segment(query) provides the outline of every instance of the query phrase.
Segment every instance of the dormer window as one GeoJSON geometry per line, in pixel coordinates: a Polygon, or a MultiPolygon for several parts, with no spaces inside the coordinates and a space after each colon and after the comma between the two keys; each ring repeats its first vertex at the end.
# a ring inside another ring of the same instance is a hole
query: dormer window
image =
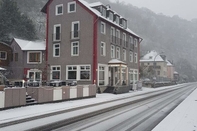
{"type": "Polygon", "coordinates": [[[102,17],[103,15],[106,19],[106,9],[104,7],[102,11],[102,17]]]}
{"type": "Polygon", "coordinates": [[[109,18],[112,22],[113,20],[113,13],[111,12],[109,12],[109,18]]]}
{"type": "Polygon", "coordinates": [[[116,16],[116,23],[119,24],[120,24],[120,17],[118,16],[116,16]]]}
{"type": "Polygon", "coordinates": [[[120,23],[123,28],[126,29],[127,27],[127,21],[123,18],[122,18],[120,23]]]}
{"type": "Polygon", "coordinates": [[[149,56],[149,59],[152,59],[152,56],[149,56]]]}

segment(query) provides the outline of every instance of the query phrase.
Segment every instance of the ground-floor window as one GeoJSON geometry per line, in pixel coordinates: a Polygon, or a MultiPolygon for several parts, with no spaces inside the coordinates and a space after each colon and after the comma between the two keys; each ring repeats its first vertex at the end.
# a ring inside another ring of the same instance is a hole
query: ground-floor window
{"type": "Polygon", "coordinates": [[[34,81],[41,81],[42,77],[42,72],[41,71],[36,69],[37,70],[33,69],[32,70],[28,70],[28,72],[27,76],[28,80],[33,82],[34,81]]]}
{"type": "Polygon", "coordinates": [[[138,81],[138,70],[134,69],[130,69],[130,73],[129,71],[130,75],[130,83],[132,83],[138,81]]]}
{"type": "Polygon", "coordinates": [[[51,66],[51,79],[54,80],[60,80],[61,78],[60,79],[61,71],[61,67],[59,66],[51,66]]]}
{"type": "Polygon", "coordinates": [[[105,85],[105,67],[103,66],[99,66],[99,85],[105,85]]]}
{"type": "Polygon", "coordinates": [[[65,78],[68,80],[91,80],[91,66],[89,65],[67,65],[66,70],[67,77],[65,78]]]}

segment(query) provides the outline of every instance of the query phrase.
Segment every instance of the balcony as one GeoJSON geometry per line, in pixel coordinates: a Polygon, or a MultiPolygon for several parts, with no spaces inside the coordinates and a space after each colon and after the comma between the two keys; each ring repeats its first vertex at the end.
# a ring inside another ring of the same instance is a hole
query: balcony
{"type": "Polygon", "coordinates": [[[52,37],[54,42],[59,41],[61,41],[61,33],[55,33],[51,35],[53,36],[52,37]]]}

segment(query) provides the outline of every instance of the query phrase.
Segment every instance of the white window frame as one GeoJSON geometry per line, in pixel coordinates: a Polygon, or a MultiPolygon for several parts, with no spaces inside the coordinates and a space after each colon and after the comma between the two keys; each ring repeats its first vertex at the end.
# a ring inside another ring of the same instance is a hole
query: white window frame
{"type": "Polygon", "coordinates": [[[71,42],[71,56],[79,56],[79,47],[79,41],[75,41],[71,42]],[[74,51],[74,47],[75,49],[77,47],[77,50],[78,54],[74,54],[73,49],[74,51]],[[74,43],[77,43],[78,45],[76,46],[73,46],[74,43]]]}
{"type": "Polygon", "coordinates": [[[106,15],[107,13],[106,14],[107,11],[104,7],[102,10],[102,17],[103,15],[106,19],[106,15]]]}
{"type": "Polygon", "coordinates": [[[123,46],[126,47],[126,33],[123,33],[122,38],[123,46]]]}
{"type": "Polygon", "coordinates": [[[120,22],[120,17],[118,16],[116,16],[116,22],[119,26],[120,22]]]}
{"type": "Polygon", "coordinates": [[[91,65],[68,65],[66,67],[66,80],[73,80],[86,81],[91,81],[91,74],[92,70],[91,69],[91,65]],[[68,79],[68,70],[69,72],[68,68],[71,67],[76,67],[76,70],[73,71],[76,71],[76,79],[68,79]],[[80,75],[81,71],[89,71],[90,73],[89,79],[81,79],[81,73],[80,75]],[[81,70],[81,68],[82,66],[86,67],[89,66],[89,69],[81,70]]]}
{"type": "Polygon", "coordinates": [[[61,39],[61,24],[56,24],[54,25],[53,34],[53,41],[60,41],[61,39]],[[59,35],[60,39],[56,39],[56,32],[57,34],[56,29],[58,27],[60,27],[60,33],[59,31],[60,35],[59,33],[60,37],[59,35]]]}
{"type": "Polygon", "coordinates": [[[137,45],[138,41],[135,37],[134,42],[134,46],[137,47],[139,47],[137,45]]]}
{"type": "Polygon", "coordinates": [[[101,42],[100,49],[100,55],[102,56],[106,56],[106,43],[105,42],[101,42]],[[102,55],[102,53],[103,53],[103,54],[102,55]]]}
{"type": "Polygon", "coordinates": [[[73,21],[71,27],[71,38],[74,39],[78,39],[79,37],[80,25],[80,21],[73,21]],[[74,25],[77,24],[78,24],[78,37],[74,37],[74,25]]]}
{"type": "Polygon", "coordinates": [[[106,34],[106,24],[103,22],[101,22],[101,32],[102,34],[106,34]],[[102,29],[102,27],[103,27],[103,28],[102,29]]]}
{"type": "Polygon", "coordinates": [[[60,57],[60,43],[55,43],[57,44],[53,44],[53,57],[60,57]],[[54,54],[56,53],[56,49],[59,49],[59,55],[54,54]],[[57,45],[59,45],[59,47],[54,47],[57,45]]]}
{"type": "Polygon", "coordinates": [[[137,61],[138,57],[136,52],[134,58],[135,56],[135,63],[137,63],[138,59],[137,61]]]}
{"type": "Polygon", "coordinates": [[[27,54],[27,64],[41,64],[42,62],[42,51],[28,51],[27,54]],[[40,53],[40,61],[38,62],[29,62],[30,58],[29,60],[30,53],[40,53]]]}
{"type": "Polygon", "coordinates": [[[52,65],[51,67],[51,71],[50,80],[61,80],[61,66],[59,65],[52,65]],[[53,73],[52,75],[53,71],[59,71],[60,73],[59,79],[53,79],[52,77],[53,73]],[[54,70],[53,69],[55,66],[56,70],[54,70]],[[60,68],[60,70],[57,70],[58,69],[56,68],[60,68]]]}
{"type": "Polygon", "coordinates": [[[66,79],[69,80],[77,80],[77,69],[77,65],[67,65],[66,68],[66,79]],[[68,72],[71,71],[76,71],[76,79],[68,79],[68,75],[69,73],[68,72]],[[72,68],[73,69],[69,70],[70,66],[72,68]],[[75,67],[76,69],[74,69],[75,67]]]}
{"type": "Polygon", "coordinates": [[[115,41],[114,42],[115,38],[114,40],[115,34],[115,29],[116,28],[112,27],[110,29],[110,40],[113,44],[115,41]]]}
{"type": "Polygon", "coordinates": [[[111,58],[115,58],[115,46],[113,45],[111,45],[111,58]]]}
{"type": "Polygon", "coordinates": [[[119,59],[120,59],[120,47],[116,47],[116,58],[119,59]]]}
{"type": "Polygon", "coordinates": [[[76,12],[76,2],[74,0],[73,2],[69,2],[67,7],[68,11],[67,9],[68,13],[72,13],[76,12]],[[70,11],[70,5],[73,4],[74,4],[75,10],[74,11],[70,11]]]}
{"type": "Polygon", "coordinates": [[[130,51],[130,62],[133,62],[133,53],[134,52],[130,51]]]}
{"type": "Polygon", "coordinates": [[[109,12],[109,20],[113,21],[114,14],[111,12],[109,12]]]}
{"type": "Polygon", "coordinates": [[[7,60],[7,52],[5,51],[0,51],[0,60],[7,60]],[[2,58],[1,53],[5,53],[5,58],[2,58]]]}
{"type": "Polygon", "coordinates": [[[119,44],[120,44],[120,30],[116,29],[116,43],[119,44]]]}
{"type": "Polygon", "coordinates": [[[123,61],[126,61],[126,49],[123,49],[123,54],[122,52],[123,56],[123,61]]]}
{"type": "Polygon", "coordinates": [[[56,5],[55,9],[56,7],[55,11],[55,15],[57,16],[58,15],[63,15],[63,4],[58,4],[60,5],[56,5]],[[58,8],[61,7],[62,7],[62,13],[58,13],[58,8]]]}

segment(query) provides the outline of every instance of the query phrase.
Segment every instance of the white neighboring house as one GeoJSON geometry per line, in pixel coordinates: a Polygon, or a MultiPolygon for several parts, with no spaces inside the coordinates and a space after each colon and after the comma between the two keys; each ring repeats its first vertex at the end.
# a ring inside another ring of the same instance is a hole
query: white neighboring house
{"type": "Polygon", "coordinates": [[[43,74],[44,69],[45,69],[46,64],[45,60],[46,61],[45,57],[46,47],[45,41],[31,41],[14,38],[13,39],[11,43],[11,47],[13,51],[13,56],[12,60],[10,64],[12,71],[12,77],[11,79],[35,81],[42,81],[44,75],[43,74]]]}
{"type": "Polygon", "coordinates": [[[154,77],[158,78],[157,77],[167,78],[167,65],[166,56],[164,55],[162,55],[157,52],[153,50],[154,51],[151,51],[149,52],[140,59],[140,64],[143,71],[146,72],[150,71],[152,72],[152,76],[149,77],[156,78],[154,77]]]}

